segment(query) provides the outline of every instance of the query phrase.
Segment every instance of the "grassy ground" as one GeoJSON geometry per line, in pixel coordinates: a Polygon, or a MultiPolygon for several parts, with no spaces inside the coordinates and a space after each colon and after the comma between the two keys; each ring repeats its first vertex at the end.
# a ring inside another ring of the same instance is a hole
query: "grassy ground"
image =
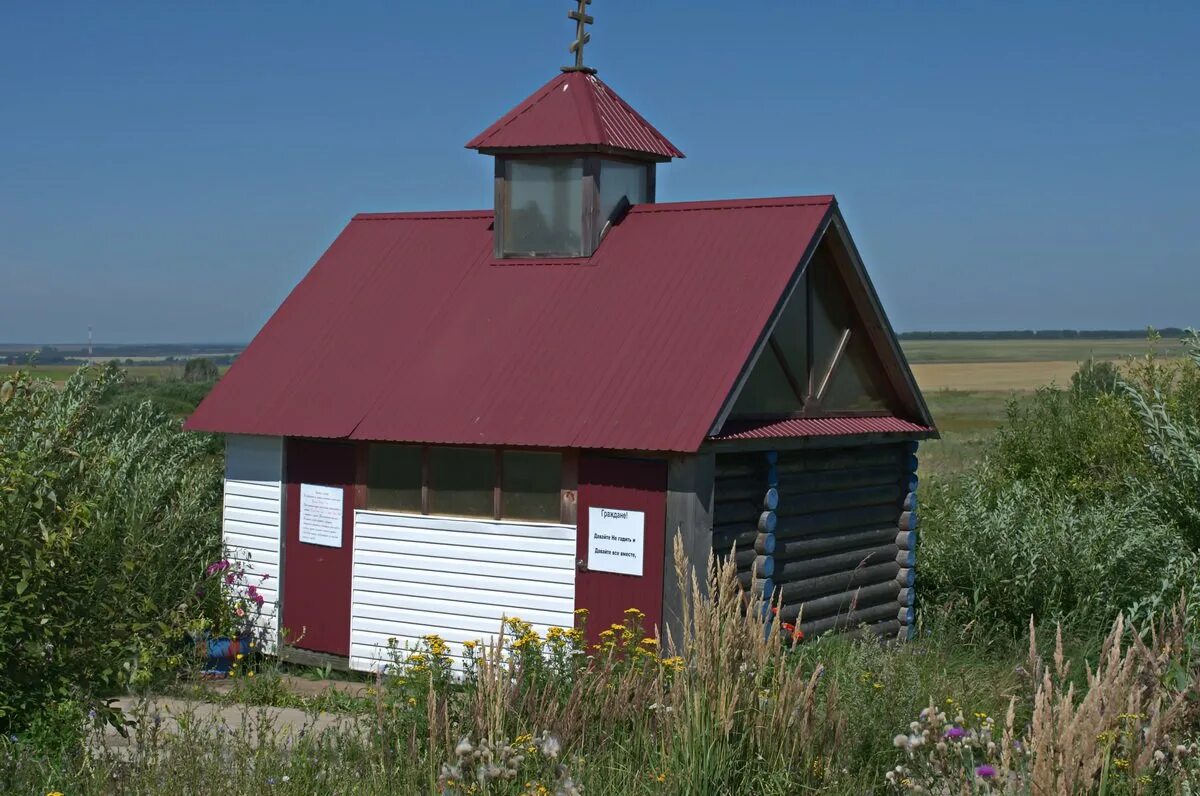
{"type": "MultiPolygon", "coordinates": [[[[906,340],[901,343],[911,364],[936,363],[1024,362],[1042,361],[1081,362],[1089,358],[1102,359],[1116,359],[1144,354],[1147,346],[1146,339],[1113,339],[1109,340],[906,340]]],[[[1175,355],[1183,350],[1180,339],[1164,339],[1159,342],[1160,351],[1165,355],[1175,355]]]]}
{"type": "MultiPolygon", "coordinates": [[[[18,366],[0,365],[0,379],[10,375],[18,370],[29,372],[35,377],[49,379],[62,384],[76,371],[78,366],[72,365],[24,365],[18,366]]],[[[183,373],[183,364],[173,365],[157,364],[159,365],[135,365],[127,368],[129,377],[134,380],[147,379],[159,379],[180,378],[183,373]]]]}

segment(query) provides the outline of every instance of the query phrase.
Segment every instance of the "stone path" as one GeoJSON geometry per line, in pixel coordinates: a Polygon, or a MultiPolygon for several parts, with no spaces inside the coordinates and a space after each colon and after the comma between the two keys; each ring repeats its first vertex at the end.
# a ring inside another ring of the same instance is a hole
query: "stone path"
{"type": "MultiPolygon", "coordinates": [[[[258,744],[260,736],[268,735],[278,738],[299,734],[302,730],[308,733],[319,733],[331,729],[360,732],[365,729],[364,716],[324,712],[315,714],[301,709],[216,703],[200,700],[166,697],[130,697],[117,699],[115,705],[131,718],[143,716],[160,719],[159,729],[166,732],[178,732],[180,721],[206,726],[222,726],[233,735],[246,734],[252,744],[258,744]]],[[[132,755],[136,741],[134,734],[124,737],[109,726],[104,733],[103,746],[121,756],[132,755]]],[[[322,692],[332,684],[293,678],[309,685],[296,689],[301,695],[312,696],[322,692]]],[[[342,683],[331,686],[339,690],[352,690],[363,686],[357,683],[342,683]]],[[[226,690],[218,686],[215,691],[226,690]]]]}

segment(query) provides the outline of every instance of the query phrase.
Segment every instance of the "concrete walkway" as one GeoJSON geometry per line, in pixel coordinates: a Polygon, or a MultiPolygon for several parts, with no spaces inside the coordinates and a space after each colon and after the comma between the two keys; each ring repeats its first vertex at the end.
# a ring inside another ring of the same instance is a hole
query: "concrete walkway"
{"type": "MultiPolygon", "coordinates": [[[[206,727],[222,727],[233,736],[246,735],[250,743],[256,745],[265,737],[280,739],[305,733],[321,733],[327,730],[365,732],[368,717],[324,712],[315,714],[300,709],[232,704],[221,704],[199,700],[164,697],[131,697],[119,698],[114,704],[130,718],[144,716],[151,721],[158,720],[158,730],[172,733],[178,732],[181,722],[206,727]]],[[[127,757],[133,754],[137,742],[135,732],[124,738],[113,728],[107,727],[102,745],[119,756],[127,757]]]]}

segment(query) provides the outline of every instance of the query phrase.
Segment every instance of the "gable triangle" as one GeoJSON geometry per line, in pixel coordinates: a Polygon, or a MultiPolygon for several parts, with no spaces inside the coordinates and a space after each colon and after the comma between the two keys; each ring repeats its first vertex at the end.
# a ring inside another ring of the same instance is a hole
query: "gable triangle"
{"type": "Polygon", "coordinates": [[[876,415],[896,416],[932,427],[932,420],[888,322],[839,216],[835,216],[799,276],[789,297],[773,317],[769,335],[761,343],[755,359],[739,384],[726,419],[740,422],[801,417],[826,417],[876,415]]]}

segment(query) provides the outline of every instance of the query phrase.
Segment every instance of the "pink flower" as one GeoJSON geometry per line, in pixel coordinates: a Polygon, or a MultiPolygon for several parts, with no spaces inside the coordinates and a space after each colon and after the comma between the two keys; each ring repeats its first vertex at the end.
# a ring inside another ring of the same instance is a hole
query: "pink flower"
{"type": "Polygon", "coordinates": [[[239,606],[239,607],[236,608],[235,613],[238,617],[242,617],[246,614],[245,613],[244,609],[239,606]]]}
{"type": "Polygon", "coordinates": [[[233,573],[228,573],[225,577],[224,581],[226,585],[231,585],[235,582],[235,577],[233,573]]]}

